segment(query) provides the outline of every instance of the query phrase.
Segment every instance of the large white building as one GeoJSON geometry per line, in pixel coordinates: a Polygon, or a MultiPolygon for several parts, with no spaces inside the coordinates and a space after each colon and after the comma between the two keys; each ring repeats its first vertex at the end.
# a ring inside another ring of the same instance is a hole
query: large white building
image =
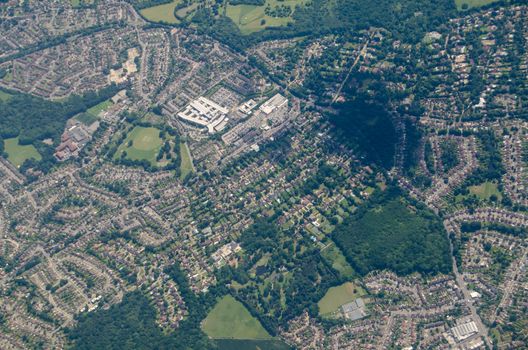
{"type": "Polygon", "coordinates": [[[228,121],[227,114],[229,110],[226,108],[204,97],[199,97],[187,106],[184,111],[178,113],[178,117],[183,120],[197,126],[207,128],[209,133],[214,133],[224,129],[228,121]]]}
{"type": "Polygon", "coordinates": [[[259,109],[267,115],[268,115],[276,111],[283,110],[287,108],[288,99],[280,94],[278,93],[272,97],[260,106],[259,109]]]}

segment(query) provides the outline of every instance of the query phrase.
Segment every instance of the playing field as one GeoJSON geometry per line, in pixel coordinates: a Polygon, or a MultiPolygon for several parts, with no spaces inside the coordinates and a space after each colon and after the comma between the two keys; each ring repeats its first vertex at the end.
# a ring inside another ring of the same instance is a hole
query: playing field
{"type": "Polygon", "coordinates": [[[351,302],[357,298],[361,296],[367,294],[361,287],[357,286],[350,282],[347,282],[339,286],[330,288],[322,299],[318,302],[319,310],[319,315],[329,315],[336,311],[344,304],[351,302]]]}
{"type": "Polygon", "coordinates": [[[181,166],[180,165],[181,173],[181,179],[184,179],[189,173],[193,171],[194,168],[192,163],[192,159],[190,153],[190,152],[186,143],[182,143],[180,144],[181,166]]]}
{"type": "Polygon", "coordinates": [[[254,318],[244,306],[230,295],[225,295],[210,312],[202,324],[202,329],[209,337],[217,339],[227,338],[236,339],[273,339],[256,318],[254,318]]]}
{"type": "Polygon", "coordinates": [[[102,112],[112,105],[113,104],[111,100],[106,100],[88,109],[87,112],[95,117],[96,117],[102,112]]]}
{"type": "Polygon", "coordinates": [[[498,1],[500,0],[455,0],[456,5],[458,10],[470,9],[471,8],[484,6],[498,1]],[[468,8],[464,8],[464,4],[466,4],[468,8]]]}
{"type": "Polygon", "coordinates": [[[174,15],[174,11],[176,6],[181,0],[174,0],[173,2],[166,4],[156,6],[143,9],[140,12],[145,18],[151,21],[158,22],[164,22],[172,24],[176,24],[180,22],[174,15]]]}
{"type": "Polygon", "coordinates": [[[473,186],[469,187],[470,193],[474,194],[483,200],[489,200],[489,199],[492,195],[496,196],[498,200],[502,200],[502,195],[498,189],[498,185],[495,183],[487,181],[477,186],[473,186]]]}
{"type": "Polygon", "coordinates": [[[35,147],[32,145],[18,145],[18,136],[17,138],[4,139],[4,145],[5,151],[8,155],[8,159],[15,167],[19,167],[23,164],[25,160],[32,158],[36,160],[41,160],[42,158],[35,147]]]}
{"type": "Polygon", "coordinates": [[[286,0],[281,2],[277,0],[267,0],[265,5],[261,6],[251,5],[227,5],[226,15],[233,20],[233,21],[239,28],[242,34],[248,34],[262,30],[268,27],[275,27],[287,25],[288,23],[293,21],[293,17],[284,17],[278,18],[265,15],[265,7],[269,5],[272,8],[281,5],[289,5],[294,11],[296,4],[302,4],[304,0],[286,0]],[[261,23],[263,19],[265,23],[261,23]]]}
{"type": "Polygon", "coordinates": [[[135,127],[127,136],[123,143],[119,147],[116,153],[115,158],[120,157],[123,152],[127,152],[127,158],[133,160],[147,160],[153,165],[157,165],[156,158],[162,146],[163,142],[159,135],[161,130],[153,127],[144,128],[146,127],[135,127]],[[129,141],[132,141],[132,145],[128,147],[129,141]]]}

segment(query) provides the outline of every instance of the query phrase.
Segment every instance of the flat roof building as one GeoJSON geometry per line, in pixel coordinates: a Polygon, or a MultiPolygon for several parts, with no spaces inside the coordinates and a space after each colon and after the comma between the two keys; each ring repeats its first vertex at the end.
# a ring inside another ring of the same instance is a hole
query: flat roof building
{"type": "Polygon", "coordinates": [[[220,131],[226,126],[228,109],[204,97],[200,97],[193,101],[186,107],[184,111],[178,113],[178,117],[183,120],[197,126],[207,128],[209,133],[220,131]]]}
{"type": "Polygon", "coordinates": [[[267,115],[271,114],[273,112],[286,106],[288,102],[287,98],[278,93],[272,97],[264,103],[261,105],[259,109],[267,115]]]}
{"type": "Polygon", "coordinates": [[[474,321],[469,321],[471,322],[464,323],[456,326],[451,329],[453,334],[458,342],[462,341],[468,338],[474,334],[478,333],[478,329],[474,321]]]}

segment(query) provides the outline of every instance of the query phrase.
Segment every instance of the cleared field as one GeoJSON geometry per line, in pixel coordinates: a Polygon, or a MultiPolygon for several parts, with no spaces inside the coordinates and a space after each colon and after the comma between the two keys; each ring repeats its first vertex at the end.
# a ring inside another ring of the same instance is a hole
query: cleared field
{"type": "Polygon", "coordinates": [[[135,127],[127,136],[123,143],[119,147],[116,153],[115,158],[120,157],[125,150],[127,154],[126,158],[133,160],[147,160],[153,165],[157,165],[156,158],[162,146],[163,141],[160,137],[160,130],[152,127],[144,128],[146,127],[135,127]],[[131,140],[132,142],[131,146],[128,145],[131,140]]]}
{"type": "Polygon", "coordinates": [[[360,287],[355,285],[351,282],[347,282],[339,286],[330,288],[322,299],[318,302],[319,310],[319,315],[329,315],[335,312],[344,304],[351,302],[357,298],[366,294],[366,292],[360,287]]]}
{"type": "Polygon", "coordinates": [[[19,145],[17,136],[17,138],[4,139],[4,145],[5,151],[8,155],[8,159],[15,167],[19,167],[28,159],[32,158],[36,160],[41,160],[42,158],[35,147],[32,145],[19,145]]]}
{"type": "Polygon", "coordinates": [[[455,0],[456,5],[458,10],[466,10],[472,8],[484,6],[498,1],[500,0],[455,0]]]}
{"type": "Polygon", "coordinates": [[[239,28],[242,34],[248,34],[260,31],[268,27],[275,27],[284,26],[293,21],[292,16],[279,18],[275,17],[271,17],[265,14],[265,8],[269,5],[272,9],[276,6],[285,5],[285,6],[289,5],[292,9],[294,11],[296,5],[303,3],[303,0],[287,0],[283,1],[273,0],[267,0],[265,5],[261,6],[251,5],[228,5],[227,7],[226,14],[239,28]]]}
{"type": "Polygon", "coordinates": [[[483,200],[489,200],[492,195],[496,196],[498,200],[502,200],[502,195],[498,189],[498,185],[496,183],[490,182],[488,181],[476,186],[473,186],[469,187],[470,193],[474,194],[483,200]]]}
{"type": "Polygon", "coordinates": [[[181,179],[183,179],[190,173],[194,170],[194,169],[190,152],[186,143],[181,143],[180,146],[181,166],[180,165],[181,173],[181,179]]]}
{"type": "Polygon", "coordinates": [[[180,0],[174,0],[173,2],[148,8],[142,9],[140,12],[142,16],[151,21],[158,22],[164,22],[172,24],[176,24],[181,22],[175,17],[174,11],[180,0]]]}
{"type": "Polygon", "coordinates": [[[113,104],[111,100],[106,100],[88,109],[87,112],[95,117],[97,117],[100,113],[104,111],[108,108],[113,104]]]}
{"type": "Polygon", "coordinates": [[[215,307],[211,310],[202,324],[202,330],[210,337],[216,339],[250,339],[271,340],[272,338],[256,318],[254,318],[244,306],[230,295],[226,295],[217,303],[215,307]]]}

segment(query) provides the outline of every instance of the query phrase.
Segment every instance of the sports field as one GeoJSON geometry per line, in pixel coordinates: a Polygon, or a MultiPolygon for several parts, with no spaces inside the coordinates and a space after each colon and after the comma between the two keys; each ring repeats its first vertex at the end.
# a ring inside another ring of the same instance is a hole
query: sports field
{"type": "Polygon", "coordinates": [[[469,187],[470,193],[474,194],[478,197],[483,200],[489,200],[492,195],[496,196],[498,200],[502,200],[502,195],[498,189],[498,185],[495,183],[487,181],[479,185],[469,187]]]}
{"type": "Polygon", "coordinates": [[[228,5],[227,7],[226,14],[239,28],[242,34],[248,34],[260,31],[268,27],[273,27],[284,26],[293,21],[292,16],[278,18],[269,16],[265,14],[265,9],[268,5],[272,8],[282,5],[289,5],[294,12],[296,4],[302,4],[304,0],[287,0],[283,1],[273,0],[267,0],[265,5],[261,6],[251,5],[228,5]]]}
{"type": "Polygon", "coordinates": [[[4,139],[4,145],[5,151],[8,155],[8,159],[15,167],[19,167],[28,159],[32,158],[36,160],[41,160],[42,158],[35,147],[32,145],[18,145],[18,136],[17,138],[4,139]]]}
{"type": "Polygon", "coordinates": [[[456,5],[458,10],[466,10],[472,8],[484,6],[499,1],[497,0],[455,0],[456,5]]]}
{"type": "Polygon", "coordinates": [[[211,310],[202,324],[202,330],[210,337],[216,339],[221,339],[225,338],[230,339],[273,339],[256,318],[254,318],[244,306],[230,295],[226,295],[217,303],[215,307],[211,310]]]}
{"type": "Polygon", "coordinates": [[[106,100],[88,109],[87,112],[95,117],[97,117],[100,113],[104,111],[113,104],[111,100],[106,100]]]}
{"type": "Polygon", "coordinates": [[[158,22],[164,22],[174,24],[180,23],[180,21],[175,17],[174,12],[176,6],[181,0],[174,0],[173,2],[166,4],[156,6],[143,9],[140,12],[142,16],[151,21],[158,22]]]}
{"type": "Polygon", "coordinates": [[[322,299],[318,302],[319,310],[319,314],[328,316],[336,311],[344,304],[351,302],[357,298],[366,294],[366,293],[361,287],[357,286],[350,282],[347,282],[339,286],[330,288],[322,299]]]}
{"type": "Polygon", "coordinates": [[[153,127],[135,127],[127,136],[123,143],[119,147],[115,155],[116,158],[120,157],[125,150],[127,154],[126,158],[133,160],[147,160],[153,165],[157,165],[156,158],[162,146],[163,141],[160,137],[160,130],[153,127]],[[132,144],[129,148],[129,141],[132,141],[132,144]]]}

